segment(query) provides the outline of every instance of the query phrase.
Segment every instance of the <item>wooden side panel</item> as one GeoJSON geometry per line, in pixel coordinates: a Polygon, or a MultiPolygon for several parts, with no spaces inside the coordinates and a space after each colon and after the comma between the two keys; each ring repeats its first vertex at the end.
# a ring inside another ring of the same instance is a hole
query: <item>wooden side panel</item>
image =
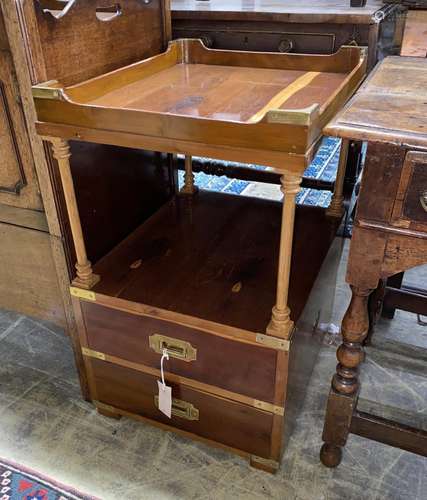
{"type": "Polygon", "coordinates": [[[64,312],[53,259],[49,234],[39,231],[0,223],[0,308],[8,309],[49,320],[64,326],[64,312]]]}
{"type": "MultiPolygon", "coordinates": [[[[75,0],[67,12],[58,19],[47,10],[49,2],[45,0],[34,0],[35,22],[38,26],[39,38],[33,33],[32,48],[35,56],[43,52],[45,72],[43,76],[47,79],[56,79],[68,84],[79,82],[158,53],[165,49],[170,34],[168,2],[161,0],[152,0],[148,4],[139,0],[128,0],[115,3],[108,0],[75,0]],[[97,17],[97,9],[110,8],[116,4],[121,15],[113,16],[106,15],[97,17]]],[[[29,22],[34,21],[34,14],[29,6],[24,5],[25,15],[29,22]]]]}
{"type": "Polygon", "coordinates": [[[82,302],[89,345],[91,349],[136,363],[140,363],[159,369],[161,355],[150,348],[149,337],[155,334],[187,342],[197,350],[196,359],[188,362],[171,357],[164,365],[164,369],[172,373],[264,401],[274,402],[277,351],[228,339],[172,323],[142,316],[138,316],[86,302],[82,302]]]}
{"type": "Polygon", "coordinates": [[[377,264],[383,262],[387,240],[387,235],[381,232],[377,232],[355,226],[353,232],[347,269],[346,280],[350,284],[356,282],[365,288],[374,289],[377,287],[380,276],[380,266],[377,264]]]}
{"type": "Polygon", "coordinates": [[[407,14],[402,45],[400,55],[403,56],[422,57],[423,58],[427,57],[427,10],[410,10],[407,14]]]}
{"type": "Polygon", "coordinates": [[[182,385],[171,384],[173,397],[191,404],[199,410],[199,420],[187,420],[183,418],[173,416],[170,420],[158,410],[154,403],[154,397],[158,392],[157,378],[152,376],[98,360],[92,360],[93,375],[96,386],[98,400],[128,412],[148,418],[223,444],[227,446],[266,458],[270,458],[270,444],[273,415],[242,404],[216,397],[194,390],[182,385]]]}
{"type": "Polygon", "coordinates": [[[20,105],[19,91],[16,81],[12,58],[7,40],[2,16],[0,11],[0,29],[2,36],[0,43],[0,156],[1,160],[0,173],[0,202],[11,206],[41,210],[42,204],[38,191],[37,181],[35,176],[34,165],[23,114],[20,105]]]}
{"type": "MultiPolygon", "coordinates": [[[[80,215],[89,259],[95,263],[125,238],[139,225],[159,209],[174,193],[169,170],[165,156],[139,150],[72,141],[70,145],[72,154],[71,165],[80,215]]],[[[62,189],[57,182],[57,194],[59,203],[62,204],[62,189]]],[[[52,172],[58,182],[58,173],[55,165],[52,172]]],[[[63,222],[68,219],[64,211],[63,222]]]]}
{"type": "Polygon", "coordinates": [[[393,209],[394,202],[399,184],[400,174],[405,155],[405,149],[388,144],[370,143],[368,149],[357,211],[357,220],[366,219],[384,222],[390,221],[393,209]]]}

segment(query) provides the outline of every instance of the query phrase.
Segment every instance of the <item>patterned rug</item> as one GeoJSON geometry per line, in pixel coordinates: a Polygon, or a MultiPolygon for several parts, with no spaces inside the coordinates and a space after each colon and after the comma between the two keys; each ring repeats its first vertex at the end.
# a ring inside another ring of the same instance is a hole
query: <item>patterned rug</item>
{"type": "Polygon", "coordinates": [[[95,497],[84,495],[68,487],[62,485],[31,470],[12,462],[0,459],[0,500],[96,500],[95,497]]]}
{"type": "MultiPolygon", "coordinates": [[[[223,176],[208,175],[202,172],[195,173],[195,181],[196,185],[203,189],[239,195],[257,197],[276,200],[282,199],[282,194],[278,185],[246,181],[237,179],[233,179],[223,176]]],[[[304,174],[305,177],[326,181],[335,181],[339,158],[341,140],[330,137],[325,137],[322,142],[313,161],[306,170],[304,174]]],[[[328,191],[303,188],[297,196],[297,203],[305,205],[328,207],[331,199],[332,193],[328,191]]],[[[267,167],[256,165],[245,165],[248,167],[259,170],[266,170],[267,167]]],[[[182,187],[184,180],[184,174],[181,170],[179,173],[179,183],[182,187]]],[[[196,158],[201,162],[210,160],[203,158],[196,158]]],[[[239,165],[234,162],[225,162],[228,164],[234,164],[239,165]]]]}

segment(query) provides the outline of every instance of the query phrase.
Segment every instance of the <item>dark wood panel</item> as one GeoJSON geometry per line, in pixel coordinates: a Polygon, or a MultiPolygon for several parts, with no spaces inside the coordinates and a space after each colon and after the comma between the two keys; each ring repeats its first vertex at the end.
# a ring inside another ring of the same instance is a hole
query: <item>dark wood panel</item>
{"type": "Polygon", "coordinates": [[[20,93],[13,60],[8,41],[2,13],[0,9],[0,30],[3,34],[0,43],[0,154],[1,161],[0,172],[0,203],[16,207],[42,210],[42,204],[38,189],[33,158],[28,138],[25,120],[20,103],[20,93]]]}
{"type": "MultiPolygon", "coordinates": [[[[258,199],[201,191],[192,201],[185,197],[177,196],[96,265],[94,271],[101,276],[101,280],[94,290],[98,292],[166,309],[257,332],[264,332],[271,316],[271,309],[275,301],[277,265],[281,214],[281,203],[258,199]],[[141,265],[135,269],[129,268],[131,264],[139,260],[141,265]]],[[[323,209],[302,206],[297,209],[291,276],[290,305],[294,321],[300,315],[337,228],[337,220],[326,217],[323,209]]]]}
{"type": "Polygon", "coordinates": [[[423,456],[427,456],[427,431],[415,428],[402,424],[377,416],[356,410],[352,418],[350,429],[352,433],[370,439],[406,450],[423,456]]]}
{"type": "Polygon", "coordinates": [[[173,397],[193,404],[199,411],[199,420],[190,421],[174,416],[170,419],[163,415],[154,405],[154,397],[158,392],[157,378],[146,374],[97,360],[91,360],[98,400],[126,411],[152,419],[221,443],[225,445],[264,457],[270,457],[270,444],[273,415],[242,404],[216,397],[194,390],[182,385],[171,384],[173,397]]]}
{"type": "Polygon", "coordinates": [[[134,315],[86,302],[82,302],[89,345],[91,349],[137,363],[141,363],[159,369],[161,355],[154,352],[149,345],[149,335],[158,334],[189,342],[197,351],[197,359],[189,362],[170,357],[169,361],[165,361],[164,369],[172,373],[264,401],[274,402],[274,393],[277,351],[230,340],[176,324],[147,317],[134,315]]]}
{"type": "MultiPolygon", "coordinates": [[[[70,84],[96,76],[160,52],[165,49],[169,36],[169,15],[165,11],[169,2],[162,0],[153,0],[148,4],[138,0],[128,0],[120,3],[121,14],[109,20],[101,20],[97,18],[97,8],[110,7],[114,3],[108,0],[75,0],[70,9],[59,19],[43,7],[43,0],[36,0],[34,4],[36,21],[40,40],[32,40],[32,48],[34,53],[38,44],[42,49],[45,71],[44,77],[48,80],[55,79],[70,84]]],[[[30,7],[24,6],[27,19],[31,19],[30,7]]]]}
{"type": "Polygon", "coordinates": [[[363,178],[359,196],[359,201],[357,211],[357,218],[381,221],[386,222],[390,221],[398,188],[402,166],[405,155],[405,151],[403,148],[395,147],[389,144],[370,143],[365,165],[363,178]]]}
{"type": "MultiPolygon", "coordinates": [[[[140,150],[71,141],[71,165],[80,215],[89,259],[94,263],[107,253],[164,204],[176,192],[166,156],[140,150]]],[[[50,166],[57,202],[57,207],[67,248],[70,276],[74,276],[74,266],[75,260],[74,249],[56,161],[50,159],[50,166]]]]}
{"type": "Polygon", "coordinates": [[[296,1],[271,0],[260,2],[242,2],[238,0],[211,0],[207,9],[205,2],[195,2],[191,0],[172,0],[172,7],[173,19],[210,19],[239,20],[246,19],[254,21],[265,20],[270,20],[298,22],[310,22],[363,23],[370,24],[374,22],[373,15],[384,6],[380,0],[368,0],[367,5],[362,9],[350,8],[350,1],[330,0],[312,0],[306,4],[296,1]]]}
{"type": "Polygon", "coordinates": [[[427,315],[427,291],[416,289],[410,287],[394,288],[390,286],[386,286],[383,301],[383,306],[382,315],[385,317],[389,317],[393,318],[395,309],[399,309],[422,315],[427,315]]]}
{"type": "Polygon", "coordinates": [[[424,156],[425,162],[414,162],[411,178],[407,189],[403,206],[403,216],[409,219],[417,222],[421,222],[427,225],[427,210],[422,205],[420,199],[423,193],[427,191],[427,152],[424,156]]]}

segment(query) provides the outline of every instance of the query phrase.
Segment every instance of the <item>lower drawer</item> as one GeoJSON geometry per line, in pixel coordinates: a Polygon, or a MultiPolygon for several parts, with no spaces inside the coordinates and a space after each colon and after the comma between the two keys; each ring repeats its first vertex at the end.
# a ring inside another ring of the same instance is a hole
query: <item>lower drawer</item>
{"type": "Polygon", "coordinates": [[[201,392],[182,385],[171,384],[174,401],[174,414],[170,420],[157,409],[155,397],[158,393],[157,377],[92,358],[91,364],[96,393],[92,396],[100,402],[136,415],[142,416],[213,441],[234,449],[265,458],[270,458],[272,429],[274,416],[269,413],[238,403],[201,392]]]}

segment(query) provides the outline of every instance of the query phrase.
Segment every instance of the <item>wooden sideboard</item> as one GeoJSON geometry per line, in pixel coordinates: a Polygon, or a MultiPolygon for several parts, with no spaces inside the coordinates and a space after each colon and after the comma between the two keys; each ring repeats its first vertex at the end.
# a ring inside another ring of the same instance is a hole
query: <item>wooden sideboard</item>
{"type": "Polygon", "coordinates": [[[40,145],[33,148],[35,135],[27,114],[30,90],[30,82],[27,71],[27,64],[22,49],[22,38],[14,3],[5,1],[1,3],[0,16],[0,154],[1,158],[0,183],[0,307],[51,320],[65,327],[65,315],[55,263],[60,267],[64,267],[65,260],[61,254],[61,243],[53,237],[59,235],[58,222],[55,209],[51,201],[53,197],[47,181],[48,175],[40,145]]]}
{"type": "Polygon", "coordinates": [[[242,2],[238,0],[211,0],[207,2],[195,0],[171,0],[173,38],[191,37],[202,38],[207,46],[223,49],[332,54],[343,45],[350,44],[368,46],[368,71],[383,54],[397,53],[401,42],[405,9],[398,5],[385,6],[381,0],[369,0],[364,8],[351,8],[348,2],[336,0],[313,0],[309,2],[273,0],[266,2],[242,2]]]}
{"type": "MultiPolygon", "coordinates": [[[[0,307],[14,310],[51,320],[65,327],[64,311],[56,273],[52,248],[53,243],[49,233],[49,226],[41,192],[42,187],[37,178],[36,165],[23,104],[25,98],[21,91],[23,65],[16,59],[16,37],[18,33],[2,1],[0,12],[0,154],[1,158],[0,183],[0,307]],[[3,18],[3,11],[7,17],[3,18]]],[[[31,85],[28,81],[28,92],[31,85]]]]}

